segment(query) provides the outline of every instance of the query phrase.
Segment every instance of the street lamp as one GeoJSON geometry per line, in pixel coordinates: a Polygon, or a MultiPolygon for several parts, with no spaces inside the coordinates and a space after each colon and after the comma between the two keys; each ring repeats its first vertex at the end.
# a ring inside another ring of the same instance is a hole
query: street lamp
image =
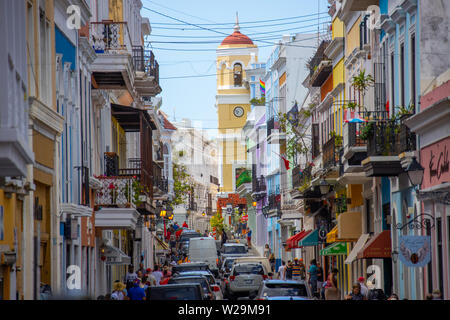
{"type": "Polygon", "coordinates": [[[257,202],[255,200],[252,204],[253,207],[256,207],[257,206],[257,202]]]}
{"type": "Polygon", "coordinates": [[[412,161],[408,166],[406,170],[408,177],[410,181],[413,186],[421,185],[423,180],[424,173],[424,169],[419,162],[418,163],[415,156],[412,161]]]}
{"type": "Polygon", "coordinates": [[[319,184],[320,191],[322,195],[324,195],[328,194],[330,187],[330,186],[326,181],[325,179],[322,179],[319,184]]]}

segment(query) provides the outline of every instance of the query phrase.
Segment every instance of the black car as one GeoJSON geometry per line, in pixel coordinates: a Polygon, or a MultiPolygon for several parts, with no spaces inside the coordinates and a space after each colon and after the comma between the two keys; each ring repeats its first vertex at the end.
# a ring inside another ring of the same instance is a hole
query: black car
{"type": "Polygon", "coordinates": [[[173,266],[172,271],[173,274],[177,273],[193,271],[206,271],[211,272],[209,268],[208,264],[201,262],[196,262],[194,263],[184,263],[177,265],[173,266]]]}
{"type": "Polygon", "coordinates": [[[197,283],[201,284],[202,287],[204,292],[204,296],[205,300],[213,300],[215,296],[213,291],[209,283],[208,279],[204,276],[183,276],[183,274],[180,274],[180,276],[170,278],[170,279],[167,284],[180,284],[193,283],[197,283]]]}
{"type": "Polygon", "coordinates": [[[201,284],[197,283],[188,283],[186,284],[170,284],[159,286],[150,287],[149,293],[147,299],[148,300],[205,300],[205,295],[201,284]]]}

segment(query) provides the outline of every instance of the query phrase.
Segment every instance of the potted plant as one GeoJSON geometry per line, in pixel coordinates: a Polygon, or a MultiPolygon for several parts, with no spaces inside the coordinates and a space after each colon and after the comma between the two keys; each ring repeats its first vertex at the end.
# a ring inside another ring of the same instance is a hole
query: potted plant
{"type": "Polygon", "coordinates": [[[362,126],[361,127],[361,131],[359,137],[364,140],[367,140],[373,136],[374,132],[374,124],[373,122],[369,122],[362,126]]]}

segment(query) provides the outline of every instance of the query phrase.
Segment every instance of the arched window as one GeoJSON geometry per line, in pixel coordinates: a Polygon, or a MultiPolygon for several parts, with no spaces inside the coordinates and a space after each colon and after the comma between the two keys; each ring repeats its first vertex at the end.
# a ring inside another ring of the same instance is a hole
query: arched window
{"type": "Polygon", "coordinates": [[[240,63],[236,63],[233,68],[234,78],[234,86],[242,86],[242,66],[240,63]]]}

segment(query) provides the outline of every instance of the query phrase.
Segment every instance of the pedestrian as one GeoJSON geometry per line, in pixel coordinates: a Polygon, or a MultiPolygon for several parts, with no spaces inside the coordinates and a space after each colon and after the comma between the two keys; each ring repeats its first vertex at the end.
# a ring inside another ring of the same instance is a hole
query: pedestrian
{"type": "Polygon", "coordinates": [[[111,298],[111,294],[107,293],[109,294],[105,294],[104,299],[105,300],[113,300],[111,298]]]}
{"type": "Polygon", "coordinates": [[[152,273],[152,274],[156,281],[156,285],[159,285],[159,283],[162,277],[163,277],[163,273],[159,270],[159,266],[157,265],[155,265],[154,270],[152,273]]]}
{"type": "Polygon", "coordinates": [[[146,298],[145,290],[144,289],[140,287],[140,279],[139,281],[138,279],[134,281],[133,286],[133,287],[128,290],[128,296],[130,300],[145,300],[146,298]]]}
{"type": "Polygon", "coordinates": [[[123,283],[118,280],[116,280],[113,286],[113,291],[111,295],[111,300],[125,300],[125,295],[126,297],[125,291],[124,293],[125,286],[123,283]]]}
{"type": "Polygon", "coordinates": [[[429,293],[429,294],[426,295],[426,300],[433,300],[433,295],[429,293]]]}
{"type": "Polygon", "coordinates": [[[182,226],[184,228],[188,229],[188,225],[185,220],[182,226]]]}
{"type": "Polygon", "coordinates": [[[247,231],[247,244],[248,248],[251,248],[251,240],[252,232],[250,228],[248,226],[247,231]]]}
{"type": "Polygon", "coordinates": [[[323,282],[324,284],[323,277],[323,270],[319,262],[317,264],[317,279],[318,277],[317,283],[317,287],[320,292],[322,290],[323,282]]]}
{"type": "Polygon", "coordinates": [[[301,280],[305,280],[306,276],[306,268],[303,261],[303,258],[300,258],[299,261],[300,270],[301,280]]]}
{"type": "Polygon", "coordinates": [[[157,284],[156,278],[154,276],[151,269],[149,268],[147,269],[148,285],[151,286],[156,286],[157,284]]]}
{"type": "Polygon", "coordinates": [[[290,261],[289,259],[286,267],[286,280],[292,280],[292,267],[293,267],[291,259],[290,261]]]}
{"type": "Polygon", "coordinates": [[[276,259],[274,253],[271,253],[269,257],[269,262],[271,266],[272,272],[275,272],[275,267],[276,259]]]}
{"type": "Polygon", "coordinates": [[[386,296],[383,290],[381,289],[373,288],[368,291],[367,299],[370,300],[386,300],[386,296]]]}
{"type": "Polygon", "coordinates": [[[223,246],[226,242],[228,239],[228,238],[227,234],[225,230],[223,230],[222,233],[221,245],[223,248],[223,246]]]}
{"type": "Polygon", "coordinates": [[[203,237],[208,237],[208,232],[206,229],[203,235],[203,237]]]}
{"type": "Polygon", "coordinates": [[[174,226],[173,224],[173,229],[176,231],[180,229],[179,224],[178,226],[178,222],[175,222],[174,226]]]}
{"type": "Polygon", "coordinates": [[[266,243],[263,254],[265,258],[266,257],[268,260],[270,257],[271,251],[268,243],[267,245],[266,243]]]}
{"type": "Polygon", "coordinates": [[[166,269],[165,271],[164,269],[164,273],[162,278],[160,282],[159,283],[160,285],[164,285],[168,284],[168,280],[169,281],[171,277],[171,273],[170,271],[166,269]]]}
{"type": "Polygon", "coordinates": [[[301,280],[301,269],[298,258],[295,258],[294,261],[294,265],[292,267],[292,280],[297,281],[301,280]]]}
{"type": "Polygon", "coordinates": [[[137,279],[137,275],[134,271],[134,267],[133,265],[129,265],[128,272],[125,277],[124,281],[126,285],[127,289],[127,290],[131,287],[132,287],[133,282],[137,279]]]}
{"type": "Polygon", "coordinates": [[[325,287],[325,300],[341,300],[340,296],[340,292],[338,288],[337,277],[338,270],[335,267],[332,271],[328,276],[327,281],[325,287]]]}
{"type": "Polygon", "coordinates": [[[308,272],[309,276],[309,281],[313,295],[315,295],[317,292],[318,273],[317,263],[315,259],[312,259],[310,263],[310,267],[308,272]]]}
{"type": "Polygon", "coordinates": [[[368,293],[369,291],[366,285],[365,286],[365,281],[364,277],[359,277],[358,280],[359,284],[360,282],[361,290],[361,294],[367,298],[368,298],[368,293]]]}
{"type": "Polygon", "coordinates": [[[361,292],[361,286],[359,282],[357,282],[353,284],[352,292],[344,298],[347,300],[367,300],[367,299],[361,292]]]}
{"type": "Polygon", "coordinates": [[[280,267],[278,269],[278,279],[282,280],[286,280],[286,268],[285,261],[282,261],[282,263],[280,267]]]}
{"type": "Polygon", "coordinates": [[[172,249],[176,247],[176,237],[174,233],[173,232],[170,236],[170,248],[172,249]]]}

